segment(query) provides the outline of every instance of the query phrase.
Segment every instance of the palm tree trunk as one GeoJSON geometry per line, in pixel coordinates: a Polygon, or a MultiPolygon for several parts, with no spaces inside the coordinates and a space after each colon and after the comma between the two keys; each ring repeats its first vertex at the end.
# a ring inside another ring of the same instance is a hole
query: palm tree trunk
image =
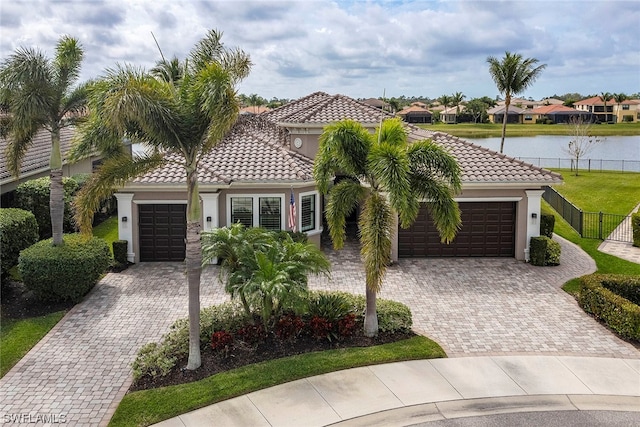
{"type": "Polygon", "coordinates": [[[186,254],[185,260],[188,289],[189,337],[189,355],[186,369],[195,370],[201,366],[200,336],[200,287],[202,264],[202,253],[200,233],[200,206],[197,176],[197,171],[195,167],[187,167],[187,188],[188,194],[187,209],[186,254]]]}
{"type": "Polygon", "coordinates": [[[505,136],[506,136],[506,128],[508,117],[508,110],[510,103],[511,99],[509,94],[505,98],[505,111],[503,117],[503,122],[501,138],[500,153],[503,153],[505,136]]]}
{"type": "Polygon", "coordinates": [[[60,129],[54,128],[51,133],[52,143],[50,158],[50,217],[52,230],[53,246],[59,246],[63,245],[64,198],[64,193],[62,179],[62,160],[60,146],[60,129]]]}
{"type": "Polygon", "coordinates": [[[370,290],[369,285],[366,288],[366,305],[364,327],[364,335],[368,337],[372,337],[378,334],[378,322],[376,306],[376,292],[370,290]]]}

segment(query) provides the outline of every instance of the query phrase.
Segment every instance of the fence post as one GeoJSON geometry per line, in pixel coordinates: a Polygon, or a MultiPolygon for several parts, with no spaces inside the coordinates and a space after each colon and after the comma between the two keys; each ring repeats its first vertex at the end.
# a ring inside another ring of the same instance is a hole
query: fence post
{"type": "Polygon", "coordinates": [[[588,159],[588,172],[591,172],[591,159],[588,159]]]}
{"type": "Polygon", "coordinates": [[[581,210],[579,210],[579,233],[582,238],[584,235],[583,221],[584,217],[584,212],[581,210]]]}
{"type": "Polygon", "coordinates": [[[598,231],[599,229],[598,235],[600,240],[603,240],[602,236],[603,220],[603,213],[601,210],[599,213],[599,226],[598,231]]]}

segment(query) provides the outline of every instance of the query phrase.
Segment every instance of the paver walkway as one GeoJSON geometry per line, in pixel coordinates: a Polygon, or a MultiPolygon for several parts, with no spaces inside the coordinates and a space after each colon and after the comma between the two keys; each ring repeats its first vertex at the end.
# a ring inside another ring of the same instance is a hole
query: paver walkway
{"type": "MultiPolygon", "coordinates": [[[[571,297],[560,290],[560,285],[569,278],[589,273],[595,269],[592,261],[578,248],[563,241],[562,265],[554,268],[538,268],[510,259],[454,259],[404,260],[390,269],[381,297],[397,299],[409,305],[413,311],[415,329],[430,336],[440,343],[451,356],[510,354],[524,353],[639,358],[640,354],[635,348],[617,338],[580,310],[571,297]]],[[[137,264],[120,274],[108,274],[84,301],[69,312],[51,332],[8,373],[0,381],[0,419],[16,414],[49,415],[64,414],[69,425],[106,425],[129,385],[131,364],[139,347],[147,342],[159,339],[175,319],[186,316],[187,294],[182,264],[137,264]]],[[[333,280],[317,278],[311,280],[311,288],[330,288],[359,293],[364,291],[364,277],[357,250],[353,248],[340,252],[328,251],[334,265],[333,280]]],[[[217,267],[205,269],[202,282],[202,306],[227,300],[217,279],[217,267]]]]}
{"type": "MultiPolygon", "coordinates": [[[[634,263],[640,264],[640,247],[635,247],[631,242],[633,241],[631,219],[631,215],[628,215],[623,221],[611,234],[611,236],[615,236],[619,239],[623,236],[625,241],[611,240],[605,240],[598,248],[599,251],[621,258],[634,263]]],[[[640,204],[632,212],[640,212],[640,204]]]]}

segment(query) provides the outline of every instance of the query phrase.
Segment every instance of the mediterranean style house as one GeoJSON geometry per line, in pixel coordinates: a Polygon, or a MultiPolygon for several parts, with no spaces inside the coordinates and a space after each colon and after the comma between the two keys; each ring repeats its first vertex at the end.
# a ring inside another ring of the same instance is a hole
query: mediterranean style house
{"type": "Polygon", "coordinates": [[[618,104],[613,97],[607,101],[605,110],[605,104],[600,97],[596,96],[575,102],[574,106],[577,110],[592,113],[596,116],[599,122],[612,122],[616,123],[627,122],[636,122],[640,121],[640,100],[634,99],[628,99],[618,104]]]}
{"type": "MultiPolygon", "coordinates": [[[[13,195],[19,184],[28,180],[49,176],[50,170],[49,166],[51,147],[51,136],[49,132],[43,129],[35,135],[30,146],[25,155],[21,164],[19,178],[13,177],[7,168],[5,153],[9,140],[0,137],[0,155],[2,159],[0,163],[0,191],[1,199],[0,206],[5,207],[10,205],[13,199],[13,195]]],[[[75,163],[68,163],[66,153],[71,149],[73,136],[75,131],[73,127],[66,127],[61,129],[60,144],[63,155],[63,176],[70,176],[85,173],[92,173],[94,166],[100,162],[100,156],[93,156],[75,163]]]]}
{"type": "MultiPolygon", "coordinates": [[[[257,116],[241,116],[224,140],[201,162],[199,172],[203,231],[240,222],[248,226],[261,226],[273,230],[289,229],[290,220],[298,231],[306,232],[311,241],[319,245],[323,226],[323,195],[317,191],[312,175],[313,161],[319,146],[318,139],[326,125],[347,118],[359,121],[372,132],[381,121],[392,116],[378,108],[345,96],[317,92],[257,116]],[[290,201],[295,203],[295,217],[291,218],[290,201]]],[[[509,257],[527,261],[530,237],[539,236],[540,204],[544,186],[562,182],[560,175],[505,156],[444,133],[429,131],[407,124],[409,140],[431,139],[454,155],[462,170],[462,192],[456,195],[462,214],[463,225],[455,240],[449,245],[441,244],[438,234],[427,213],[426,205],[421,208],[418,219],[410,228],[398,230],[393,239],[392,258],[417,257],[509,257]]],[[[160,261],[183,261],[185,248],[186,188],[184,171],[178,166],[168,165],[131,181],[117,192],[119,237],[128,241],[128,259],[133,262],[160,261]]]]}

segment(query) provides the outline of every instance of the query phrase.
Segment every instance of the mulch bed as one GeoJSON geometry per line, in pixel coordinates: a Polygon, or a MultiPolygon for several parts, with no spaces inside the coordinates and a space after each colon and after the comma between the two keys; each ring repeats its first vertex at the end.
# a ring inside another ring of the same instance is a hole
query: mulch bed
{"type": "Polygon", "coordinates": [[[1,313],[2,319],[22,319],[41,316],[52,313],[72,308],[75,304],[71,302],[59,302],[57,303],[43,302],[37,299],[32,292],[27,289],[22,282],[17,282],[4,277],[1,289],[1,313]]]}
{"type": "Polygon", "coordinates": [[[184,369],[187,363],[187,358],[180,360],[169,374],[163,377],[152,378],[144,377],[130,387],[129,391],[141,390],[186,383],[203,379],[212,375],[251,364],[279,358],[312,352],[344,348],[373,346],[402,340],[416,336],[412,333],[400,333],[390,334],[380,333],[377,337],[371,338],[363,336],[361,330],[352,336],[339,341],[317,340],[309,336],[303,336],[293,341],[281,341],[274,336],[268,337],[258,345],[252,346],[236,341],[231,349],[214,351],[208,346],[202,352],[202,364],[200,368],[194,371],[184,369]]]}

